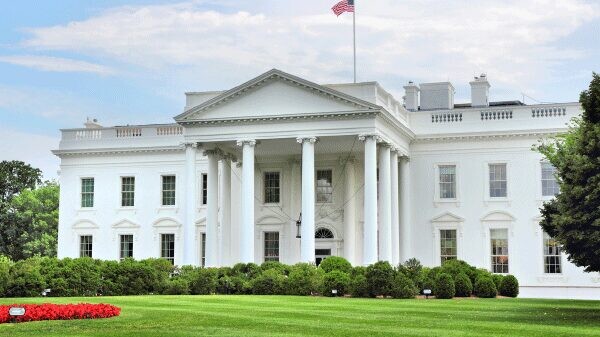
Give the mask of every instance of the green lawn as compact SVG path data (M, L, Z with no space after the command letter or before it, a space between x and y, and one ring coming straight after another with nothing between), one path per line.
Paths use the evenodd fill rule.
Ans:
M397 300L269 296L134 296L128 297L80 298L50 298L45 301L54 303L103 302L122 307L121 317L95 320L51 321L11 324L0 324L0 336L61 336L158 336L162 337L185 336L432 336L600 336L600 302L588 301L509 299L407 300ZM0 299L1 304L45 302L41 299Z

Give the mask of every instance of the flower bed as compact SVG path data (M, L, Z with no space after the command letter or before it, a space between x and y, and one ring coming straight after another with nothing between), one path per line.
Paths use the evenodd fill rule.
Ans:
M108 304L90 304L86 303L74 304L56 304L44 303L46 304L0 305L0 323L37 321L46 320L60 320L83 319L109 318L120 315L121 308ZM25 308L25 314L22 316L13 317L8 314L11 307L20 307Z

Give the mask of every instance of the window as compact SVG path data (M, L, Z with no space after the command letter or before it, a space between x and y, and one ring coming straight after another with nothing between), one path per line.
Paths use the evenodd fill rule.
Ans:
M208 194L207 190L208 191L207 187L208 183L207 175L208 174L204 173L202 175L202 205L207 205Z
M175 250L175 235L173 234L161 234L161 258L167 259L167 260L171 262L171 264L174 264Z
M509 273L509 267L508 263L509 259L508 252L508 229L490 229L491 251L491 268L493 273Z
M89 208L94 207L94 178L82 178L81 181L81 207L83 208L84 207Z
M326 228L320 227L322 228L318 228L315 232L315 239L333 239L334 237L334 235L332 231Z
M333 186L332 185L332 170L329 169L325 170L316 170L316 199L317 203L331 203L332 201Z
M491 198L498 198L507 197L507 163L500 163L498 164L489 164L489 192Z
M133 256L133 235L120 235L120 259L122 260L126 258L132 258Z
M264 241L264 262L271 261L279 261L279 232L265 232Z
M168 176L162 176L162 206L171 206L175 205L176 185L176 178L173 174Z
M440 195L440 199L456 199L456 165L439 165L439 181Z
M457 259L457 230L440 230L440 250L441 264L448 260Z
M280 172L264 172L264 203L280 203Z
M121 196L121 207L130 207L134 206L135 184L135 177L122 177Z
M201 236L201 266L204 267L205 267L206 259L206 233L202 233Z
M92 257L92 247L93 237L90 235L83 235L81 236L80 237L80 257Z
M544 253L544 272L551 274L558 274L562 272L561 265L561 248L559 244L554 239L544 232L544 236L543 240L544 248L543 255Z
M555 176L556 172L556 168L551 164L547 162L541 162L541 172L542 192L542 196L556 196L559 192L559 186Z

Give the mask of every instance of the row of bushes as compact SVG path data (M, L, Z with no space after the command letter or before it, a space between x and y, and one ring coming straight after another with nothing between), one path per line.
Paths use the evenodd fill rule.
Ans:
M430 268L424 267L414 258L394 268L388 262L379 262L366 267L352 267L348 261L339 257L328 257L318 267L305 263L286 265L276 262L266 262L262 264L237 264L233 267L205 268L186 266L175 268L168 261L161 259L110 261L95 260L90 258L62 259L36 257L14 263L6 258L0 256L0 297L26 297L39 296L43 289L52 289L48 296L74 296L168 294L246 294L269 295L312 295L335 296L411 298L429 288L437 298L450 298L457 296L495 297L497 294L514 297L518 296L518 281L512 276L501 276L471 266L462 261L450 260L440 267Z

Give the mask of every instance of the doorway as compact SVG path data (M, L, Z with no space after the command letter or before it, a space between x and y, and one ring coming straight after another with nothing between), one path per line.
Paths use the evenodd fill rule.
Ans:
M330 256L331 256L331 249L315 249L315 260L316 266L319 266L320 264L323 260L324 259Z

